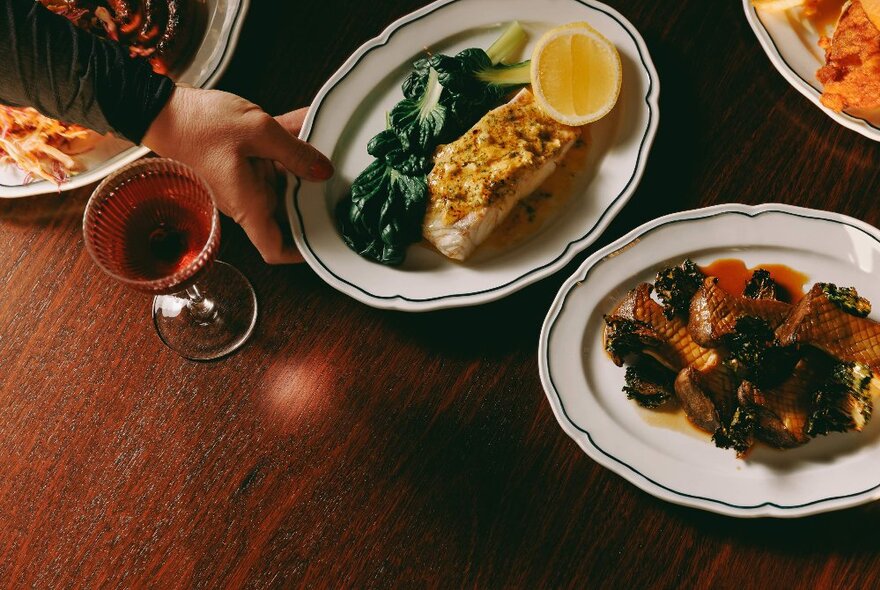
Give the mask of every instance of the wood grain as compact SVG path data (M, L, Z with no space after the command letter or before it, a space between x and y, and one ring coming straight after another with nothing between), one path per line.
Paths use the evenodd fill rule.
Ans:
M497 303L469 309L413 315L369 309L326 286L307 267L267 267L233 224L225 226L223 258L244 271L256 285L262 313L254 338L238 354L217 363L187 363L160 344L149 321L149 300L103 277L82 248L81 213L91 187L70 193L0 203L0 576L7 587L163 587L622 587L626 588L875 587L880 583L880 507L876 504L798 520L736 520L660 502L590 461L558 427L539 384L536 354L539 327L557 289L588 251L556 275ZM716 203L776 201L843 212L877 225L878 145L837 125L791 88L773 69L747 25L739 2L718 3L608 0L642 31L662 79L660 131L640 189L594 248L663 213ZM254 0L230 68L221 85L279 113L309 103L322 84L356 47L425 1L362 2L271 2Z

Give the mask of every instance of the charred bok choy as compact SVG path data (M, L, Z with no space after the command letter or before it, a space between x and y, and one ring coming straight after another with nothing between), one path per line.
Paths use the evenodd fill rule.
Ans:
M505 63L524 43L527 36L518 22L511 23L488 50L476 48L466 49L453 57L439 54L419 59L402 85L404 98L393 107L386 117L386 128L368 142L367 151L375 159L353 182L349 193L337 206L336 214L341 233L347 245L361 256L390 266L403 263L408 245L421 240L421 228L428 198L427 175L433 166L432 157L437 146L455 139L501 102L513 89L530 83L529 61L509 65Z

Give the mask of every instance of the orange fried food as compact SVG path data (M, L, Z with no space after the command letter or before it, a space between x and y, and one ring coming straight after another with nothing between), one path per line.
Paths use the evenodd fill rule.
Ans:
M816 76L823 85L822 104L838 112L845 109L853 109L871 110L880 108L880 31L869 19L859 0L854 0L842 13L832 39L822 36L819 44L826 50L826 65L818 70Z

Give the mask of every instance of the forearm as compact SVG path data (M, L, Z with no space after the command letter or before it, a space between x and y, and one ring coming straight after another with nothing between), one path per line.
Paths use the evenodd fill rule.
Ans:
M125 48L115 43L98 38L76 27L64 18L51 13L33 0L4 0L0 9L0 102L20 106L32 106L44 114L68 122L77 123L103 133L112 130L135 143L139 143L150 124L165 104L174 87L170 78L153 73L147 61L131 58Z

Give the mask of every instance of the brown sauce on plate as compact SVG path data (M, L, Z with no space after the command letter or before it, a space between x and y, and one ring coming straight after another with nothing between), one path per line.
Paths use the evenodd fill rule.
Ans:
M796 303L804 296L804 288L810 277L785 265L777 264L760 264L749 269L741 259L726 258L717 260L705 266L699 267L706 275L717 277L719 286L729 293L736 295L742 295L746 284L755 270L763 269L769 272L772 279L778 283L785 291L787 302Z

